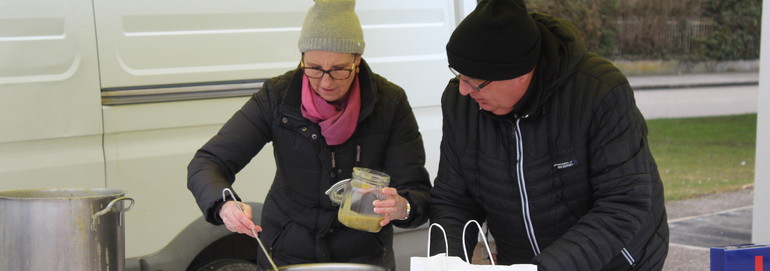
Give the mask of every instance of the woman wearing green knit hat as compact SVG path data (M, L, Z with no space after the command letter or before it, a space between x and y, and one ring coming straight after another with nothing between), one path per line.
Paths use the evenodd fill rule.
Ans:
M303 263L334 262L365 263L395 269L393 249L393 226L408 228L419 226L427 221L428 191L431 185L424 164L426 156L416 120L403 89L372 71L362 57L365 46L362 28L354 9L355 0L316 0L305 17L298 44L302 58L297 68L266 81L263 86L221 129L217 134L198 151L188 167L188 186L207 220L216 225L224 224L230 231L251 235L254 229L278 266ZM379 223L382 228L376 232L354 229L340 223L337 215L339 209L324 192L337 182L351 177L354 167L373 169L390 175L390 184L379 192L385 197L374 201L372 211L385 216ZM277 170L263 207L260 226L253 224L249 205L241 204L245 212L240 211L235 201L222 199L222 190L231 187L238 173L268 142L272 142ZM261 253L257 262L264 268L271 267L268 261Z

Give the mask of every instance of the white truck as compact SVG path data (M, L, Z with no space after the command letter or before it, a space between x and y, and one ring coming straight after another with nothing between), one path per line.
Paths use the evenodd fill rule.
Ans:
M312 4L312 0L130 0L0 0L0 190L32 188L86 188L105 187L123 190L137 202L125 218L126 270L207 270L225 270L227 266L211 266L223 259L254 259L258 246L254 240L206 223L186 187L186 167L192 156L246 100L250 94L259 90L264 80L296 67L300 57L296 44L305 13ZM441 130L440 95L450 74L447 68L444 46L459 18L475 5L474 0L359 0L356 9L363 27L367 46L364 57L375 71L405 88L415 112L425 141L428 169L433 178L437 170ZM254 209L256 220L275 170L271 149L268 145L237 177L235 188ZM409 256L426 254L426 233L424 227L415 230L397 230L395 249L399 270L408 270Z

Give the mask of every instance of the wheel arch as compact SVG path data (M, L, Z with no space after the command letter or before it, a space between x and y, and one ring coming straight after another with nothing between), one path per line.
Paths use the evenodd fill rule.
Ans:
M133 271L165 270L178 271L186 270L191 267L201 266L210 261L214 261L224 256L234 256L229 258L240 258L250 253L254 257L243 259L251 261L255 260L258 247L257 242L247 235L235 234L229 231L224 227L210 224L201 216L186 227L163 248L155 253L139 257L126 259L126 270ZM254 202L245 202L252 207L253 220L258 226L261 222L262 204ZM253 242L249 246L249 241Z

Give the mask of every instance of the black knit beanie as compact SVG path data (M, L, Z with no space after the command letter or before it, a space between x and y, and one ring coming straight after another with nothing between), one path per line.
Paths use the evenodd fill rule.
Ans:
M530 71L540 59L540 33L534 21L528 13L523 0L482 0L477 6L457 27L452 34L446 47L449 65L463 75L484 80L505 80L515 78L525 74Z

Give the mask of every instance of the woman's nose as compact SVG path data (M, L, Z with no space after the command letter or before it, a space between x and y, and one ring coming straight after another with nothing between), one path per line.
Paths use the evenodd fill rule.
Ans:
M331 76L330 74L324 74L320 80L320 82L321 86L326 88L327 87L331 86L334 82L335 81Z

